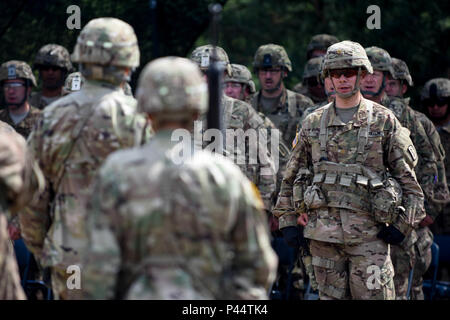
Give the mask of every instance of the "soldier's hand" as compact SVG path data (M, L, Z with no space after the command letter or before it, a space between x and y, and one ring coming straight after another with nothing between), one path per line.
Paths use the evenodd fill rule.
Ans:
M380 231L377 235L377 237L389 244L396 245L400 244L404 239L405 235L392 225L387 226L383 225Z
M434 223L434 221L432 217L428 215L426 215L426 217L420 222L419 226L421 227L425 227L430 225Z
M300 245L300 231L298 227L294 226L289 226L281 229L281 231L283 235L284 241L291 247L296 248L298 249Z
M297 224L298 224L304 227L307 225L308 221L308 215L306 213L302 213L302 215L301 213L297 219Z

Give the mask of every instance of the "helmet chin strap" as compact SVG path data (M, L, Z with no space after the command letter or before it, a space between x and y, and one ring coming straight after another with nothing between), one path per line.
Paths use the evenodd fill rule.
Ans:
M361 67L359 67L358 70L357 78L355 84L355 85L351 92L347 93L340 93L336 88L333 81L332 80L330 75L328 73L328 76L330 79L336 94L337 95L341 98L343 98L345 99L350 97L357 93L360 89L360 83ZM328 93L327 94L328 96Z
M364 90L361 90L361 92L364 96L365 95L373 97L379 96L381 94L385 87L385 79L386 77L383 73L383 78L382 83L380 87L377 92L368 91Z

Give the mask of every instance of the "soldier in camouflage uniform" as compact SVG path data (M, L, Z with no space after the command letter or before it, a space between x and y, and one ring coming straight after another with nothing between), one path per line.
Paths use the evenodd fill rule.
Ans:
M79 265L81 253L87 244L84 223L86 216L84 208L87 197L90 193L91 181L106 158L113 151L141 144L142 140L147 140L146 120L136 112L136 100L123 94L121 87L128 80L132 70L138 66L140 54L135 33L132 27L123 21L113 18L100 18L92 20L84 27L79 36L72 55L73 61L78 62L85 82L81 90L65 96L43 110L42 117L30 135L29 146L37 159L47 181L47 188L39 203L20 214L22 231L27 246L39 260L42 266L51 268L52 286L55 297L65 299L78 290L67 290L66 281L69 275L66 270L69 265Z
M0 120L10 125L20 134L26 139L29 135L33 127L40 117L40 110L30 104L29 99L32 87L36 85L36 80L29 65L22 61L13 60L3 63L0 67L0 85L3 89L5 109L0 110ZM8 228L12 240L19 240L21 232L18 217L14 216L9 222Z
M362 46L356 42L344 41L330 46L324 59L323 73L330 78L336 91L335 101L313 112L304 121L287 167L274 213L279 217L280 227L287 242L296 248L302 242L303 233L296 224L304 226L304 237L309 238L312 263L321 299L394 299L393 268L389 253L389 244L399 244L424 217L423 194L411 167L417 163L417 155L408 134L391 111L362 97L359 88L360 79L373 72L372 67Z
M301 93L310 98L316 104L325 102L327 100L327 96L324 89L323 82L320 77L321 66L323 59L322 55L318 57L312 58L305 64L303 75L303 80L302 85L307 89L305 94L294 87L293 91Z
M311 58L310 61L317 59L320 59L320 65L314 64L318 69L317 79L322 85L323 90L325 95L325 99L316 103L311 107L307 108L304 112L301 118L299 128L298 128L296 137L293 142L293 144L297 144L297 136L299 131L301 127L301 122L311 113L321 107L333 101L334 97L334 88L332 83L330 79L322 77L323 57ZM318 60L315 61L319 62Z
M69 74L66 79L62 91L62 95L64 96L73 92L79 91L84 83L85 80L80 72L74 72L70 74Z
M224 91L226 95L232 98L251 103L251 95L256 92L256 88L252 78L251 72L246 66L238 64L231 64L231 75L225 74L224 79Z
M413 109L408 106L407 101L398 97L388 97L385 91L386 85L389 79L396 78L396 74L389 54L386 50L376 47L371 47L365 49L374 70L375 75L372 77L367 77L361 84L364 96L367 98L380 103L392 110L402 125L410 131L410 137L413 142L418 154L418 163L415 169L416 174L425 196L425 200L429 201L433 198L434 186L434 181L437 174L437 161L432 144L422 124L417 117ZM410 235L398 246L392 246L391 255L396 273L394 280L396 287L397 299L407 299L408 278L409 273L419 259L416 255L416 247L424 243L428 246L422 251L427 255L431 254L431 243L429 239L431 232L419 228L412 231ZM420 280L415 291L421 291L421 285L422 281ZM418 237L418 230L422 237L421 243L417 243ZM419 262L418 269L421 269ZM382 80L380 85L380 75Z
M252 159L253 163L249 163L249 147L247 143L243 144L238 144L235 149L230 151L230 156L236 156L236 161L240 155L245 155L245 163L236 163L250 180L258 187L260 193L267 211L271 211L273 204L273 199L275 195L276 173L276 169L273 157L270 157L268 146L258 139L258 149L261 153L258 152L256 159ZM238 133L240 128L245 131L251 129L258 133L261 128L261 133L268 139L266 135L266 130L264 126L264 121L258 114L249 104L242 101L228 97L224 92L221 98L221 108L223 128L225 130L232 129L234 133ZM206 45L195 48L191 54L191 60L198 64L201 70L205 76L213 57L213 47L210 45ZM227 55L224 49L220 47L216 47L217 51L217 58L224 70L224 75L228 77L232 77L232 69ZM206 121L203 121L203 127L206 128ZM225 132L222 132L225 138Z
M389 53L386 50L376 47L365 48L368 57L374 70L374 75L369 75L361 81L361 91L365 98L381 104L393 111L403 126L407 128L410 132L410 136L418 153L418 164L416 169L416 173L427 200L433 198L434 182L437 172L437 162L433 147L423 126L416 116L412 108L408 108L406 101L400 98L394 97L389 98L384 90L389 76L395 78L395 73Z
M446 78L434 78L427 81L421 93L422 109L427 117L432 120L440 136L443 148L442 153L445 157L444 162L447 184L450 179L450 162L449 158L450 150L450 113L449 109L450 91L450 80ZM435 233L449 235L450 233L450 205L447 203L444 207L442 213L433 225Z
M40 49L36 55L33 68L38 69L40 78L42 82L42 90L38 92L33 93L30 100L31 104L42 110L44 107L57 100L63 95L63 87L68 74L73 71L73 67L68 50L63 46L55 44L47 44L40 48Z
M433 241L433 236L428 226L433 223L440 210L438 208L445 199L448 198L448 189L446 184L445 171L443 163L444 154L442 152L442 147L439 136L432 122L423 114L412 109L409 105L409 98L403 98L409 86L414 85L406 63L400 59L392 58L392 64L395 78L389 73L386 80L386 92L393 101L399 101L398 108L393 109L404 126L414 127L410 123L420 122L424 129L428 139L431 144L436 160L436 164L438 169L432 183L430 184L433 188L432 192L425 194L426 198L425 207L427 215L416 230L414 230L408 240L400 246L394 247L392 256L395 270L395 279L397 299L407 299L408 278L411 268L414 267L414 273L411 285L411 299L418 300L424 300L422 288L423 281L422 277L430 265L431 259L431 245ZM427 191L427 185L420 179L427 174L421 174L427 170L421 166L420 160L416 170L420 182L424 191ZM414 130L411 130L411 137L413 140ZM403 119L411 119L407 122Z
M192 138L195 119L207 110L207 86L196 64L184 58L166 57L153 61L146 66L140 76L137 94L139 110L148 114L156 133L149 143L138 149L120 151L113 153L102 167L94 185L94 192L88 206L89 228L92 245L83 271L84 297L90 299L162 299L166 300L183 299L267 299L267 289L273 280L277 261L271 248L261 200L255 187L232 162L219 155L193 148L190 140L186 145L171 136L177 130L189 131ZM179 147L187 153L183 159L178 158Z
M292 71L292 64L284 48L275 44L267 44L259 47L256 52L254 57L253 66L254 70L257 74L262 89L254 94L252 101L252 105L254 109L265 114L281 131L282 141L289 146L292 142L295 136L297 125L305 109L313 105L312 100L305 96L286 89L282 80Z
M232 75L230 76L226 73L224 77L225 88L224 91L227 96L249 103L251 103L251 95L256 92L254 83L252 79L251 73L245 66L237 64L231 64L232 71ZM264 127L268 130L269 134L268 139L268 149L271 150L270 135L271 130L279 130L270 119L266 115L261 112L258 112L259 116L264 120ZM279 141L278 150L281 157L288 158L291 149L281 141ZM271 232L278 232L278 226L277 221L273 219L273 215L270 214L270 220Z
M292 71L292 64L284 48L275 44L267 44L259 47L256 52L254 57L253 66L254 70L257 74L262 89L255 93L252 99L252 105L254 109L266 115L280 131L280 139L283 144L290 147L297 131L303 111L314 104L311 99L303 95L286 89L282 80ZM290 154L285 155L280 153L279 157L280 163L277 178L277 184L276 193L278 194L287 161Z
M0 121L4 121L10 125L20 134L26 139L40 116L40 110L34 107L29 100L32 86L36 86L36 80L29 65L22 61L13 60L3 63L0 67L0 84L3 89L5 109L0 111Z

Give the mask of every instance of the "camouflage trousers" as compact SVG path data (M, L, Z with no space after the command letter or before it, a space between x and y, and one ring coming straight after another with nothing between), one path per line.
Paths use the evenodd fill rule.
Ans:
M370 300L391 300L395 299L395 292L393 278L394 272L389 252L389 245L381 240L378 239L358 244L340 244L311 240L310 247L315 276L318 284L319 296L321 300L347 299Z
M399 245L395 245L391 246L391 257L394 268L395 273L394 280L396 296L396 300L407 300L407 291L408 289L410 272L413 267L415 263L415 243L410 241L412 236L410 235Z
M411 292L411 300L424 300L424 296L422 288L423 282L423 276L429 267L431 263L432 255L431 250L431 246L433 242L433 235L428 227L416 229L418 239L414 247L415 249L415 260L413 278Z
M406 245L392 246L391 256L394 267L395 273L394 281L397 300L407 300L407 290L409 282L409 277L411 268L414 268L411 286L410 299L413 300L424 300L424 296L422 288L423 282L423 276L427 270L431 262L431 246L433 242L433 235L428 227L415 229L417 235L417 239L414 243ZM404 243L408 243L408 238L406 238Z

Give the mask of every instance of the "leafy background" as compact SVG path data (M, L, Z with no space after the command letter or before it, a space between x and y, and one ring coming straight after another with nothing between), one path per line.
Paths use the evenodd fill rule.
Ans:
M170 55L187 56L196 47L210 42L208 5L214 2L221 3L224 7L220 24L219 43L227 52L232 62L251 66L254 53L260 44L275 43L285 46L292 61L294 70L287 79L287 86L291 87L301 80L304 64L306 60L306 46L313 35L319 33L333 34L341 40L348 39L359 42L365 47L375 45L388 50L391 55L406 60L416 85L408 94L417 99L420 88L428 79L436 77L449 77L450 2L446 0L437 1L421 0L345 1L323 0L302 1L286 0L149 0L106 1L94 0L2 0L0 4L2 15L0 22L0 62L16 59L33 63L34 56L41 46L48 43L59 43L72 52L79 30L67 30L66 23L69 16L66 12L67 7L74 4L81 8L81 26L96 17L111 16L124 20L133 26L137 35L141 51L141 67L135 72L131 83L134 88L140 71L145 64L156 57ZM381 30L370 30L365 26L370 14L366 13L367 7L372 4L381 7ZM156 9L150 9L156 3Z

